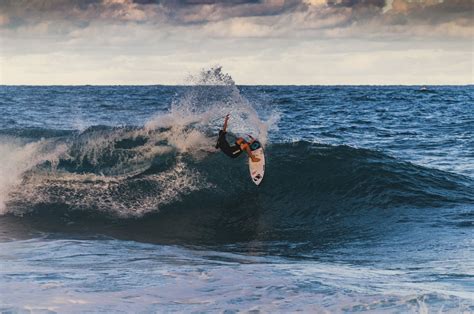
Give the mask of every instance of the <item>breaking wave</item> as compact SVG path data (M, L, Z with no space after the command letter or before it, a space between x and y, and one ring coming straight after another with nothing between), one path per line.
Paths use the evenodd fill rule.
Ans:
M472 178L415 165L372 150L341 146L324 145L305 141L270 143L267 132L278 122L278 112L249 102L241 95L230 77L223 73L220 68L214 68L193 79L197 85L173 103L167 112L158 114L141 126L92 126L82 130L25 129L0 130L0 213L18 216L36 216L51 220L67 217L68 222L113 221L131 221L141 229L148 224L152 230L177 238L190 234L220 234L219 230L229 235L258 234L271 237L277 230L312 230L317 225L321 230L326 222L341 216L381 211L394 211L406 208L412 210L474 203L474 183ZM266 151L266 174L262 185L257 187L250 181L246 158L231 160L214 148L217 132L226 113L231 113L230 129L237 135L252 134L260 139Z

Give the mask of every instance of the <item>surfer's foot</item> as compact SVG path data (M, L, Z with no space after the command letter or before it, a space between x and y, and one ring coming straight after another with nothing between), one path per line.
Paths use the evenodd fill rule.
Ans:
M261 160L259 158L253 157L255 158L251 158L252 162L258 162Z

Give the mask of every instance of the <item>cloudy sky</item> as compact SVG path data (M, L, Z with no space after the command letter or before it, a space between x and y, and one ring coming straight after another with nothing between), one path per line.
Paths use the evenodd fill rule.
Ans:
M474 14L474 0L203 0L0 0L0 84L183 84L187 76L209 66L220 65L240 84L473 84Z

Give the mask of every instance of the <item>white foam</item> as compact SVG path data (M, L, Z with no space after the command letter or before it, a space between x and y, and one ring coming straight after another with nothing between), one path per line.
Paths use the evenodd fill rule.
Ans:
M6 204L13 189L17 188L21 185L23 174L37 165L46 161L50 161L52 165L56 165L59 155L64 154L67 149L66 145L61 145L55 146L53 150L49 151L43 151L44 146L47 145L47 141L43 140L29 143L23 143L17 139L9 137L0 137L0 214L5 214L7 211Z
M275 128L279 119L279 113L272 110L265 121L259 115L253 104L242 95L230 76L222 71L221 67L215 67L208 70L204 70L197 76L191 76L188 80L196 86L188 90L183 97L174 102L167 114L161 114L154 117L145 124L145 130L153 130L161 128L169 128L168 140L180 150L188 152L197 147L212 147L215 141L215 134L222 125L224 116L230 114L231 118L227 129L237 136L245 137L248 133L259 139L264 146L267 142L269 130ZM206 135L211 131L215 133L210 138Z
M278 122L278 114L267 115L267 120L263 121L254 107L246 98L242 96L229 75L223 73L219 67L203 71L197 76L191 78L196 86L188 89L183 97L173 102L167 113L158 115L146 122L142 128L86 129L76 138L65 143L41 141L25 144L2 140L0 148L1 157L0 172L0 213L6 212L6 202L14 198L16 204L59 203L78 208L95 208L102 211L112 212L120 216L139 216L152 211L157 211L163 205L179 199L181 196L209 186L204 176L196 169L192 169L185 161L184 154L198 160L209 153L215 153L216 133L221 128L225 114L231 113L228 130L236 135L243 136L250 133L265 145L268 137L268 130ZM90 173L59 171L52 169L34 169L38 165L47 160L54 164L59 156L79 166L88 165L93 167ZM142 175L160 155L171 153L176 152L175 161L165 170L157 174ZM123 149L116 145L123 140L129 141L134 139L145 139L135 146ZM153 191L136 191L134 186L142 184ZM31 175L24 176L29 170Z

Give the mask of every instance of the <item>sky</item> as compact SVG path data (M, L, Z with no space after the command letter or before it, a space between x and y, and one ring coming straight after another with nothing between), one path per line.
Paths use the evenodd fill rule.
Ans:
M202 0L0 0L0 84L17 85L79 85L88 84L109 85L186 84L186 77L206 68L219 65L234 78L237 84L329 85L340 84L364 85L368 84L385 85L474 84L474 0Z

